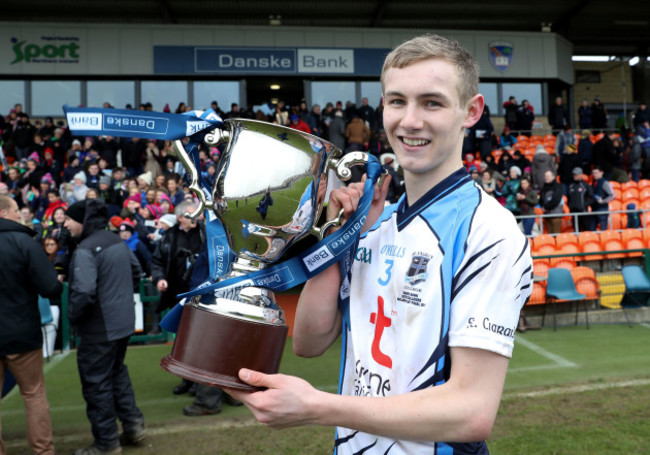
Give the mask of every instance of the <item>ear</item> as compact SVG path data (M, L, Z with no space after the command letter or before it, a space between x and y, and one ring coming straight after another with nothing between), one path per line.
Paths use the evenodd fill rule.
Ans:
M477 94L472 97L468 103L466 107L466 116L463 125L464 128L469 128L473 126L481 117L483 113L485 102L483 95Z

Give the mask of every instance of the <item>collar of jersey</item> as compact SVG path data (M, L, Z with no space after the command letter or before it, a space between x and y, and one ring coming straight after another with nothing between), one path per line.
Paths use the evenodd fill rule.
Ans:
M406 197L401 198L397 212L397 226L399 230L405 227L412 219L416 217L424 210L460 186L470 181L471 178L467 170L463 167L450 175L432 188L419 199L416 202L412 207L408 205Z

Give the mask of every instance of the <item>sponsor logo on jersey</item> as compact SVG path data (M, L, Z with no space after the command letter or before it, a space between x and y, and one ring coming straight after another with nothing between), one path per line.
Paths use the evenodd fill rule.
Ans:
M355 260L359 262L362 262L367 264L371 264L372 262L372 250L368 248L364 247L359 247L356 252L355 255Z
M381 374L363 366L360 360L357 360L355 365L354 388L354 395L359 396L386 396L391 390L390 378L385 379Z
M390 327L392 324L392 319L384 314L384 301L382 297L378 295L378 302L377 311L370 314L370 323L375 325L374 335L371 347L372 358L379 364L387 368L392 368L392 361L391 357L381 351L381 339L384 333L384 329Z

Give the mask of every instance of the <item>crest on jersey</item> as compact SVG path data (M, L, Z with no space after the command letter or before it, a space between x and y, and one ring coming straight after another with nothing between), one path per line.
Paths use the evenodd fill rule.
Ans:
M412 258L411 263L405 278L406 282L413 286L425 281L428 277L427 266L430 260L429 256L423 254L415 253Z
M495 69L501 72L504 72L508 70L512 62L513 52L513 44L509 42L497 41L488 43L489 49L489 54L491 63Z

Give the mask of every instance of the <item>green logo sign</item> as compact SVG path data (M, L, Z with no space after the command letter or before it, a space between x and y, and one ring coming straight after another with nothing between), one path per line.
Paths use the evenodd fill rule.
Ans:
M53 41L65 41L65 44L46 44L42 45L30 43L24 40L20 41L16 38L12 38L10 42L14 43L12 47L14 54L14 59L11 64L23 62L28 63L78 63L79 59L79 44L76 42L77 38L73 38L43 37L44 40Z

